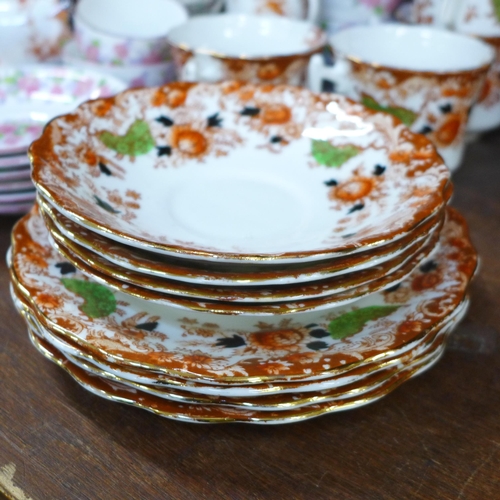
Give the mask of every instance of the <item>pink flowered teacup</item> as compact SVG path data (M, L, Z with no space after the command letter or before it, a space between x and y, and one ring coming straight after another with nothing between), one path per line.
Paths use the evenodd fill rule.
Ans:
M105 2L101 0L80 0L77 6L74 18L75 38L78 49L84 59L93 62L116 65L141 64L155 64L168 61L170 57L166 37L170 29L186 21L188 17L186 9L175 0L110 0Z

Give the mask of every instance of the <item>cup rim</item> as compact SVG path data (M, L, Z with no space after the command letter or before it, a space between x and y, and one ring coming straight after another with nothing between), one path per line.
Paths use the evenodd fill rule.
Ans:
M98 36L110 38L122 41L135 41L146 42L158 40L165 40L171 28L162 34L151 36L127 35L118 33L108 29L104 30L96 26L90 21L83 16L78 8L78 3L73 16L73 20L75 24L75 29L77 29L77 25L88 27ZM179 15L181 11L184 18L183 24L190 19L187 9L181 2L171 0L171 5L178 9Z
M486 37L468 35L434 27L425 25L410 25L399 23L382 23L377 25L357 26L345 29L329 37L329 42L335 55L337 52L342 58L354 63L371 67L378 70L383 70L408 74L416 74L424 76L439 76L446 77L468 73L481 73L487 71L491 66L495 59L495 50L483 39ZM489 52L488 62L471 67L454 70L449 70L415 69L365 60L361 57L345 53L335 48L335 39L346 33L355 31L364 32L371 30L377 31L382 30L386 31L390 30L394 31L401 30L427 33L437 33L446 37L451 38L466 40L480 45Z
M184 23L173 28L167 36L167 43L172 47L194 54L207 55L218 59L229 60L241 60L255 62L268 61L276 59L281 59L301 57L308 57L322 50L328 43L328 38L326 33L320 28L314 24L308 21L286 18L271 16L261 16L249 14L240 14L225 13L221 14L209 14L197 16L189 19ZM206 20L223 19L232 19L230 18L247 19L255 20L259 22L266 21L276 22L284 24L290 24L310 27L312 32L316 33L318 40L313 47L301 51L297 51L290 53L278 53L270 55L251 56L245 55L231 55L211 49L201 48L196 48L185 42L179 42L172 40L172 36L175 32L183 29L189 24Z

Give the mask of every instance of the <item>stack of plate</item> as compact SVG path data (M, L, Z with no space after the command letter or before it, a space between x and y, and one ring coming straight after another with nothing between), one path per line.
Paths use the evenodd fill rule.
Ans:
M30 177L30 168L27 150L32 141L40 136L46 122L58 114L69 112L82 102L91 98L104 97L124 90L125 85L114 78L86 71L78 71L62 67L55 67L39 65L21 67L0 67L0 214L12 214L28 212L35 198L35 190Z
M445 348L447 335L467 310L467 289L478 262L462 216L446 206L451 194L448 171L426 137L413 134L393 116L369 110L345 98L283 86L261 86L228 82L220 84L172 84L159 88L127 91L114 98L82 104L75 113L54 119L30 149L39 202L14 228L9 258L14 302L27 321L33 343L42 353L68 371L82 386L103 397L132 404L171 418L201 422L232 421L262 423L290 422L369 403L435 363Z

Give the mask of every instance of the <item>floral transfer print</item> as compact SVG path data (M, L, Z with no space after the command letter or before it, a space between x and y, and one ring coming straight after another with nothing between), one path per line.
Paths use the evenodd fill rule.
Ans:
M386 111L400 119L414 131L426 135L438 148L455 148L463 141L468 115L471 107L479 95L486 75L486 68L461 74L437 75L407 71L401 71L382 67L378 68L351 61L352 75L356 84L362 89L361 102L372 109ZM421 94L422 98L410 104L409 96L413 96Z
M47 231L39 214L34 210L20 221L14 229L12 256L15 289L32 304L33 312L44 316L57 331L89 349L121 362L134 362L180 376L207 376L230 380L239 377L300 377L336 369L404 345L441 321L461 303L477 263L477 256L470 242L464 220L457 212L449 208L439 251L401 284L385 292L374 294L350 306L314 313L298 314L286 319L271 316L262 318L232 317L186 311L163 307L115 291L116 310L103 317L92 317L83 309L97 290L84 290L87 299L69 289L61 279L88 281L77 272L73 272L50 246Z
M387 242L430 216L443 205L449 172L429 141L413 133L386 113L372 111L346 98L326 94L316 95L304 89L285 86L257 85L234 82L219 84L190 84L180 82L157 88L127 91L112 99L92 101L79 107L76 112L51 121L42 138L32 145L34 180L43 195L66 215L106 234L114 234L117 240L140 247L175 255L180 251L206 258L235 258L264 259L263 251L253 252L231 241L223 244L188 233L174 233L179 226L170 220L149 230L145 229L157 214L148 211L153 207L151 189L146 193L144 183L169 187L171 176L187 181L219 167L219 159L235 159L231 169L237 174L247 174L250 158L255 158L254 176L269 163L276 172L286 164L284 175L292 181L298 176L309 180L307 187L328 204L318 205L324 225L291 247L285 241L277 240L279 259L302 259L313 253L355 250L364 244ZM142 178L133 180L139 170Z
M20 69L7 67L0 71L0 151L7 152L11 150L27 149L30 144L41 135L46 120L33 119L39 106L43 106L41 116L47 116L46 105L50 104L54 114L62 113L81 102L91 97L107 96L123 89L124 85L117 88L117 83L100 76L96 79L94 75L81 71L48 66L46 69L42 67L35 69ZM2 119L3 108L11 109L19 107L18 117L14 118L10 110L8 119ZM32 113L28 113L21 111L29 105Z

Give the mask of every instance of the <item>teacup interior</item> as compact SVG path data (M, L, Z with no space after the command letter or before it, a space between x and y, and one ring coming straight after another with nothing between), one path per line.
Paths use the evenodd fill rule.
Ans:
M341 55L357 59L362 62L395 68L420 71L445 72L452 72L468 70L480 67L491 62L493 57L493 51L485 44L473 38L439 29L426 27L391 24L385 25L357 27L342 31L330 38L335 51Z
M175 28L169 34L169 40L175 45L194 51L216 53L223 56L253 58L296 54L305 52L324 45L325 41L322 37L320 31L308 22L275 17L225 14L221 15L199 16Z

